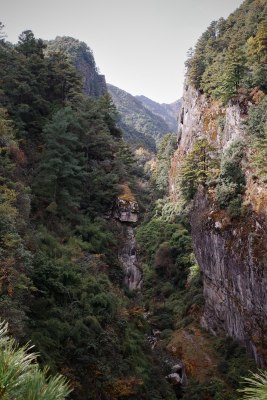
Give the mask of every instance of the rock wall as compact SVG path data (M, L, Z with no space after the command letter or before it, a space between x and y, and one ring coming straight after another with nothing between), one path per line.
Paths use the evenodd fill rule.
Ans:
M195 255L203 274L205 305L202 321L202 326L215 334L224 333L240 341L254 357L258 365L262 366L267 364L267 243L267 206L267 189L254 182L249 171L245 171L247 179L247 189L243 199L247 206L247 213L240 218L231 220L225 210L220 210L214 199L214 189L200 188L194 200L190 218ZM171 195L175 201L175 174L179 169L184 156L190 150L197 139L205 137L218 147L218 152L222 154L233 141L246 138L241 126L247 110L241 104L233 103L224 108L215 102L209 103L203 94L198 92L190 86L185 86L183 105L179 118L178 149L174 157L171 170L170 185ZM258 197L256 193L260 193L260 203Z
M81 75L82 76L84 93L88 95L88 96L92 96L97 97L107 93L107 88L105 79L105 75L99 75L94 66L81 54L78 55L75 61L75 66Z
M241 342L254 357L259 366L263 366L267 360L267 262L267 233L265 223L261 217L252 212L240 221L232 222L225 211L217 209L209 198L210 194L201 189L195 197L191 217L192 235L195 255L203 273L205 307L201 325L215 334L224 332Z
M192 147L195 141L200 138L206 138L223 151L235 140L244 138L244 133L241 127L241 123L244 117L244 108L237 104L231 103L226 107L222 107L219 102L208 102L205 95L202 94L191 86L186 85L184 89L184 94L182 106L178 119L178 141L179 149L188 152Z
M124 272L124 282L127 287L131 290L136 290L141 288L142 282L142 274L140 269L138 260L137 255L137 249L135 236L134 231L134 227L138 219L138 210L139 212L138 203L135 201L125 200L121 198L118 198L113 209L112 215L118 222L122 231L122 236L120 248L118 256L120 262L123 268Z

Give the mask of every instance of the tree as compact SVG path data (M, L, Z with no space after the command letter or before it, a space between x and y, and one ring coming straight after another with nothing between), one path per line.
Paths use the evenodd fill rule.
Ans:
M246 67L246 59L245 54L242 48L231 47L226 54L222 84L220 88L221 94L221 98L226 102L237 93L237 90L245 73Z
M6 38L6 33L5 35L4 29L5 25L0 21L0 42L4 42L5 36Z
M162 197L167 194L169 183L169 171L172 157L177 146L177 141L176 136L170 133L164 136L164 137L160 142L157 148L157 161L155 170L153 172L153 179L155 183L155 187L159 193Z
M248 62L248 66L251 74L250 79L252 86L257 86L264 90L267 89L267 22L262 22L259 26L257 33L254 37L250 37L247 41L246 47L246 51Z
M44 57L43 51L46 46L43 41L42 39L35 39L35 37L32 31L30 30L26 30L19 36L19 40L18 42L17 49L27 57L29 57L35 54L36 55L42 58Z
M62 400L67 397L71 390L66 380L62 375L48 376L48 369L41 370L38 365L37 360L37 354L31 353L32 347L28 344L22 347L18 347L18 345L14 339L8 336L8 325L4 322L0 322L0 398L4 400L14 399L19 400L27 399L32 400L36 399L41 400Z
M73 110L69 107L65 107L54 114L51 121L48 122L43 131L43 136L45 148L41 158L34 184L34 190L37 196L38 201L46 205L46 210L56 214L68 213L72 215L79 205L86 175L85 158L82 151L82 146L79 140L78 134L80 127L78 119Z
M192 151L186 156L183 164L180 171L180 183L181 191L185 199L188 200L192 199L199 185L203 185L209 180L216 177L218 175L219 167L219 163L218 159L215 155L215 147L208 143L207 139L199 139L194 145Z

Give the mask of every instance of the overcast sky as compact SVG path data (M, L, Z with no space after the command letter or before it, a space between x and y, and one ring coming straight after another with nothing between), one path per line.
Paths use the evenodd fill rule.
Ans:
M44 39L52 39L59 35L72 36L87 43L93 51L97 65L105 76L107 81L135 95L142 94L158 102L171 102L182 96L182 91L184 76L184 64L188 49L193 46L200 35L212 21L227 16L241 4L243 0L22 0L0 0L1 8L1 15L0 19L5 25L5 30L11 42L16 42L19 34L24 30L31 29L37 37Z

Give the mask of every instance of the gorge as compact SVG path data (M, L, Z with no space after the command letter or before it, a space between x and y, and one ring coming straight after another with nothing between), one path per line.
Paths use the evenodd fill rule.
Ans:
M252 373L262 374L263 396L266 396L267 334L267 60L267 0L245 0L239 8L227 18L213 21L197 42L187 59L183 98L170 104L156 102L143 95L135 96L106 82L105 76L98 71L92 51L87 44L66 35L47 41L36 38L31 30L24 31L16 44L7 42L0 23L0 368L0 399L75 400L241 400ZM40 356L29 356L29 340ZM261 400L267 397L252 397Z

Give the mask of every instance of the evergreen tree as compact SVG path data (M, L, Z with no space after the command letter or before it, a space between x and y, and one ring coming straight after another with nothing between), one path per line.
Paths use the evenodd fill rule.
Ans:
M204 185L208 180L213 179L218 175L219 167L219 162L214 153L216 149L205 139L199 139L194 145L192 151L187 155L181 168L180 175L180 183L181 191L185 199L188 200L192 199L199 185Z
M25 55L27 58L34 55L38 56L42 58L44 57L43 51L46 47L44 43L41 39L35 39L35 37L32 31L30 30L26 30L19 36L19 40L17 46L17 50Z
M245 73L246 66L246 60L245 55L242 49L233 47L232 46L227 53L225 58L224 71L222 82L220 90L222 94L222 99L226 102L237 93L237 90Z
M77 117L70 107L65 107L54 114L51 121L47 123L43 131L44 149L37 172L34 184L35 192L37 196L37 200L45 205L47 211L57 214L73 215L79 204L86 175L85 159L82 151L82 147L79 141L78 132L80 128Z

